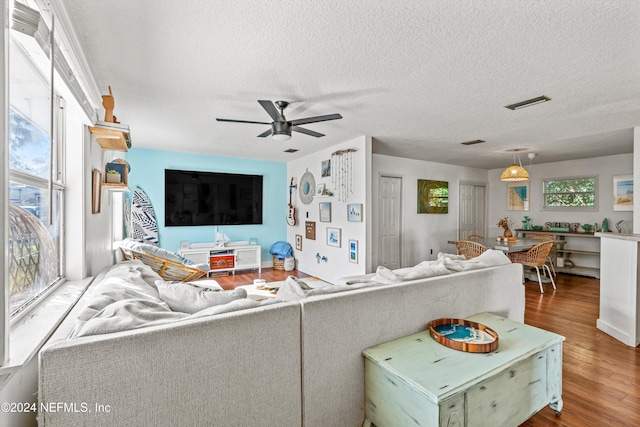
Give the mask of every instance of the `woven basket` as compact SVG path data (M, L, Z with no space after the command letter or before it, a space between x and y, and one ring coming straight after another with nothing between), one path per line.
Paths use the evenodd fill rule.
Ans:
M273 269L276 270L284 270L284 259L280 260L278 258L276 255L273 255Z

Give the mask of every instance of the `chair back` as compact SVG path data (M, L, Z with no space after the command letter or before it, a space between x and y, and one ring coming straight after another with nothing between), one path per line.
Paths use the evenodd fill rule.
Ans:
M541 243L534 246L525 253L524 259L518 261L524 264L534 266L540 266L545 265L548 256L551 250L554 243L552 239L551 241L545 241Z
M466 240L458 240L455 244L459 255L464 255L466 259L474 258L485 252L489 248L477 242Z
M190 281L197 280L207 275L207 272L196 268L178 263L152 255L137 251L128 249L120 248L123 255L124 260L131 260L136 259L141 261L149 267L166 281Z
M484 236L476 234L471 234L467 236L467 239L471 240L476 239L483 239L484 237Z

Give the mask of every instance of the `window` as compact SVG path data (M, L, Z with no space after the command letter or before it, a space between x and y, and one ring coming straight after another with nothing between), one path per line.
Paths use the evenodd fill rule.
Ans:
M543 208L552 210L557 209L585 210L597 210L597 203L598 181L597 176L587 176L585 177L557 178L543 180Z
M9 219L8 246L9 288L9 313L13 316L62 277L62 210L64 199L64 188L57 160L58 147L52 147L51 134L51 120L58 122L63 120L63 116L51 113L53 106L51 102L51 83L46 68L48 60L38 45L34 46L32 38L13 29L10 34L9 103L9 130L8 151L9 181L8 185L9 197L8 215ZM54 138L54 144L61 144L60 138Z

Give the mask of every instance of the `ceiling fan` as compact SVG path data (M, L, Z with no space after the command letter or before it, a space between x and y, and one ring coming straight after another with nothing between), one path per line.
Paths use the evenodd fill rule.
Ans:
M251 121L216 118L217 121L222 122L249 123L271 125L270 129L258 135L258 137L263 137L272 136L274 139L283 141L291 138L291 132L294 131L317 137L325 136L324 134L300 127L299 125L319 122L340 119L343 117L339 114L334 114L311 117L287 121L284 115L284 110L290 103L286 101L276 101L275 104L269 100L257 100L260 104L273 120L273 123Z

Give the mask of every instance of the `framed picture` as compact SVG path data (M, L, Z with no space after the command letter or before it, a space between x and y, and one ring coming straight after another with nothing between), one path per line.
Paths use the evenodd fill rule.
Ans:
M428 180L424 180L418 179L417 191L418 203L418 213L444 214L448 214L448 182L444 181Z
M341 247L341 229L337 228L335 228L327 227L327 246Z
M310 240L315 240L316 238L316 223L312 221L306 221L305 224L305 237Z
M179 246L181 250L188 249L189 249L189 241L187 240L182 240L184 241L180 241L180 246Z
M321 162L321 177L327 177L331 176L331 161L330 159Z
M329 202L322 202L324 203L319 203L319 221L322 222L331 222L331 203Z
M633 211L633 175L622 175L613 177L613 186L614 202L613 211Z
M325 190L325 185L323 182L322 184L318 184L316 188L316 195L323 195Z
M358 241L356 240L350 239L349 242L349 261L353 263L358 263Z
M507 210L518 211L529 211L529 182L519 181L521 182L508 182L507 187Z
M348 204L347 207L347 218L349 222L362 222L362 204Z
M100 213L101 207L101 199L102 177L102 173L97 169L93 169L92 174L92 214Z
M295 244L296 250L302 251L302 235L296 234L295 237Z

